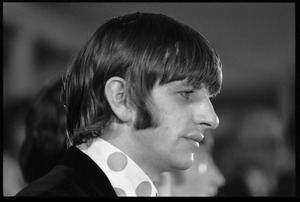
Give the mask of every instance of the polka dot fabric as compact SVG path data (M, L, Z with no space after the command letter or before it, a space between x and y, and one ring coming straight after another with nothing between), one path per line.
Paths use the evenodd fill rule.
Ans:
M82 151L92 158L96 163L103 171L107 176L111 183L118 197L119 196L157 196L157 190L150 179L138 165L128 156L117 148L106 141L100 138L96 139L98 140L94 140L92 145L88 148Z
M107 160L107 164L111 171L118 172L122 171L126 168L128 161L126 155L120 152L115 152L111 154L110 154Z

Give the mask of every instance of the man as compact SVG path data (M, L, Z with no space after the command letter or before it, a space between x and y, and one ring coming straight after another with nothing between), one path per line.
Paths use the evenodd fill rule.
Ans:
M164 15L138 12L111 19L102 25L80 51L67 70L64 80L64 91L63 98L67 113L67 135L71 146L59 165L54 168L50 173L34 182L18 194L18 196L157 196L157 191L153 183L158 174L167 171L188 169L193 164L193 153L199 146L199 142L204 138L203 134L206 129L214 129L218 126L219 120L209 99L220 92L222 77L221 63L218 55L205 38L190 27Z

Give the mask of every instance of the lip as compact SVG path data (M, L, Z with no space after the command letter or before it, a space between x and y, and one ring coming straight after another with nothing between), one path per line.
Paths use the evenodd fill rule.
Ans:
M204 135L203 134L199 132L194 132L196 133L192 133L186 136L185 137L185 138L190 139L197 142L201 142L204 138Z

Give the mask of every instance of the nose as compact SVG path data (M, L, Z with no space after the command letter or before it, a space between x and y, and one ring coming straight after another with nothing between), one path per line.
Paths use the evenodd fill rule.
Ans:
M208 129L215 129L218 127L219 123L219 119L209 98L207 97L205 97L205 98L195 105L194 114L194 122L203 126Z

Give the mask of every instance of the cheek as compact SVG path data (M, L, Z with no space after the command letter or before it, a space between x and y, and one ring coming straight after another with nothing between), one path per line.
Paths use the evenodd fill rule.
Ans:
M165 127L166 130L179 130L190 125L191 120L191 116L188 109L184 108L175 107L171 107L169 106L164 109L158 110L157 116L160 124Z
M175 147L176 151L177 152L181 152L186 153L186 150L190 151L190 143L189 143L185 140L181 138L188 129L189 128L191 128L190 123L191 122L187 112L183 110L181 110L174 108L169 108L169 110L163 110L159 111L156 114L159 121L159 127L157 128L157 132L159 141L163 142L165 146L164 145L165 148L170 147ZM174 149L173 152L175 152Z
M177 127L182 128L181 125L186 126L188 126L189 122L192 120L192 113L193 109L191 109L188 105L184 105L177 102L173 100L160 98L160 101L155 103L156 104L151 107L153 113L152 113L160 125L161 125L172 128L170 130L172 130ZM169 128L165 129L169 130Z
M160 106L153 114L153 118L155 118L158 122L158 127L157 127L155 132L157 137L158 143L159 144L165 143L164 144L166 148L168 144L170 146L178 145L179 148L183 149L187 146L185 141L184 141L179 137L183 136L185 131L188 131L189 128L192 128L191 123L191 118L190 113L188 109L177 106L172 106L168 105L170 106Z

